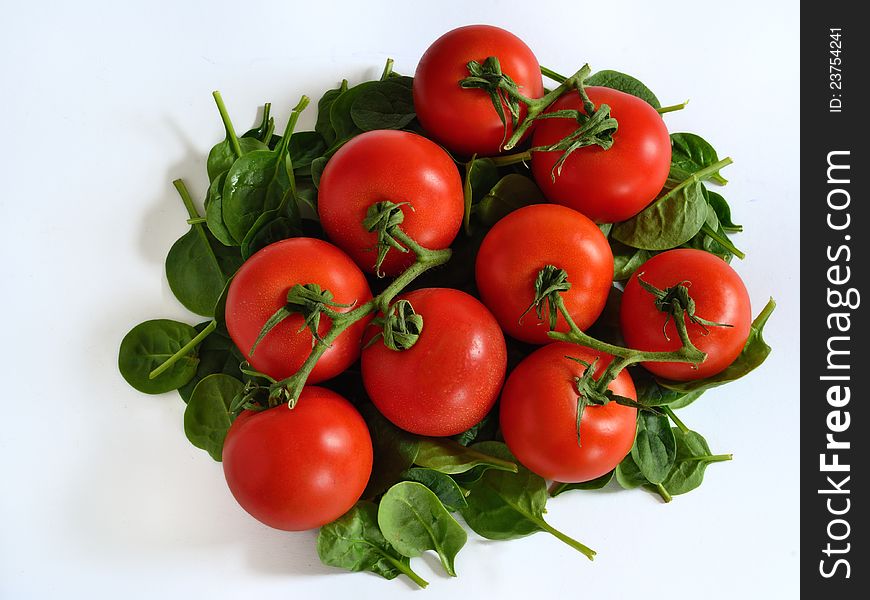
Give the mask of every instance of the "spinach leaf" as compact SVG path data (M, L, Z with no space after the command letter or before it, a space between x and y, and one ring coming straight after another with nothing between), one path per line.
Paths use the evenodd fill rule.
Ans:
M638 415L636 439L631 451L631 455L640 472L648 482L655 484L659 484L666 478L674 464L676 453L676 442L667 416L657 414L647 411L639 411Z
M610 244L614 259L614 281L624 281L630 278L638 268L653 256L653 253L647 250L634 248L624 244L614 239L610 239Z
M498 169L490 158L479 158L473 157L465 164L464 195L465 206L463 220L464 231L469 234L471 233L470 220L473 204L479 200L498 183Z
M498 428L498 407L496 406L480 421L462 433L453 436L453 439L459 444L463 446L467 446L476 441L483 441L493 439Z
M373 404L367 403L359 407L360 412L367 423L372 440L374 458L371 476L362 497L367 498L372 498L382 493L396 482L401 481L405 472L413 465L419 451L419 438L396 427L384 417L380 413Z
M312 181L315 187L319 187L320 178L329 158L323 156L313 160L310 167L311 169L311 175Z
M268 146L272 140L274 129L274 120L271 116L271 103L264 103L262 116L260 124L255 128L250 129L242 135L242 138L253 138Z
M310 166L313 161L323 155L327 150L327 145L322 135L315 131L304 131L293 133L288 144L288 151L293 167L295 173L305 175L310 174Z
M448 474L455 474L464 473L478 466L485 467L491 469L507 471L516 473L518 466L511 460L505 460L496 455L490 455L478 449L479 444L472 447L463 446L448 438L420 438L418 444L418 450L414 463L419 466L426 467Z
M434 493L448 511L455 512L467 506L465 498L465 494L456 482L448 475L432 469L415 467L407 470L402 474L402 478L407 481L413 481L424 485Z
M631 453L629 453L617 466L615 470L615 477L618 483L625 489L633 489L640 486L650 484L641 472Z
M361 501L340 518L322 527L319 532L316 545L319 558L323 564L346 569L354 572L369 571L388 579L393 579L403 573L422 588L429 585L410 568L410 560L398 553L386 540L378 527L377 519L378 507L371 502Z
M554 497L571 490L595 490L600 489L608 485L612 480L614 476L615 470L612 470L607 473L597 478L585 482L577 483L561 483L555 482L549 491L550 496Z
M184 431L189 441L196 447L207 451L215 461L221 461L223 444L234 417L230 410L233 399L243 391L244 384L236 378L219 373L210 375L201 380L194 389L184 414Z
M267 212L260 216L246 236L241 245L242 257L246 260L259 250L275 242L294 237L302 236L301 224L298 218L292 215L280 214L284 211L277 210Z
M720 373L707 378L684 382L677 382L658 379L658 383L663 387L680 393L701 392L728 383L742 377L761 365L770 353L771 349L763 339L763 328L777 305L771 298L765 307L752 323L749 336L741 352L732 364Z
M239 365L245 360L241 353L226 333L218 329L206 337L199 346L197 351L199 362L194 377L187 383L177 390L185 403L189 402L191 394L198 383L210 374L222 373L238 379L243 378ZM198 332L202 331L210 322L204 322L194 327Z
M473 211L480 220L484 227L489 228L502 218L517 209L528 205L546 202L546 198L532 179L523 175L513 173L503 176L478 203L473 207Z
M226 178L226 171L214 179L211 183L205 201L206 223L213 236L225 246L238 246L239 242L232 235L227 228L223 219L222 198L222 193Z
M330 114L331 107L334 101L349 88L347 80L343 80L339 88L335 89L329 90L323 94L318 103L318 112L315 127L315 131L321 135L327 146L331 147L336 140L336 133L334 128L331 123Z
M713 456L705 439L698 433L690 430L685 432L674 426L673 431L676 441L676 460L672 469L662 484L671 495L684 494L700 486L702 482L706 468L711 463L731 460L731 454Z
M121 374L130 385L139 391L150 394L159 394L174 390L184 385L195 376L199 360L195 351L181 358L166 371L152 380L148 377L150 373L196 337L198 331L192 326L172 320L158 319L141 323L132 329L123 339L120 346L118 363Z
M638 368L633 371L632 375L637 393L637 401L645 406L652 407L667 405L674 409L686 406L702 395L703 390L686 393L670 390L659 385L655 378L644 369Z
M638 214L628 220L615 224L611 231L611 237L622 243L635 248L649 250L665 250L677 247L687 242L699 232L707 219L707 203L703 194L703 184L696 181L685 181L675 188L667 192Z
M602 70L588 77L583 83L587 86L601 86L606 87L624 92L640 98L645 101L656 109L661 108L661 104L653 92L637 79L629 75L617 71L609 70Z
M217 144L210 150L207 160L207 169L209 181L213 181L221 174L229 170L238 157L235 154L228 136L228 138ZM259 140L253 137L243 137L238 139L239 145L243 156L252 152L257 151L268 150L268 146Z
M672 133L671 138L672 154L670 179L681 181L687 178L690 174L694 173L719 161L716 151L708 142L698 135L690 133ZM722 185L726 184L727 180L717 171L708 178L713 181Z
M381 499L378 510L378 524L385 539L401 554L408 557L420 556L426 550L436 551L446 572L452 576L456 576L455 565L455 557L467 541L467 534L460 524L452 517L435 494L425 486L417 482L405 481L396 484L389 489Z
M713 191L705 189L705 195L709 206L712 207L716 214L721 227L726 231L734 233L743 231L743 227L734 223L732 220L730 207L724 197Z
M395 77L386 80L371 82L360 91L350 107L350 115L353 122L361 131L368 131L382 129L401 129L410 123L416 116L410 86L397 82Z
M487 470L480 479L468 484L469 494L466 499L469 507L460 511L469 527L483 537L496 540L507 540L526 536L539 531L548 532L591 559L596 555L592 550L549 525L543 518L548 497L545 480L520 465L515 473L497 470ZM505 444L498 442L484 442L474 445L474 449L507 461L516 461Z

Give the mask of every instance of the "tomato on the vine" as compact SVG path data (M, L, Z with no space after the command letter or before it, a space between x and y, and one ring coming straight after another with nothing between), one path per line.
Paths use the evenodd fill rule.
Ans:
M644 366L654 374L667 379L685 381L709 377L722 371L736 359L748 339L751 325L751 309L749 295L740 277L724 260L707 252L694 249L675 249L654 256L640 267L626 285L621 301L620 318L623 337L630 347L647 351L677 351L682 345L673 317L655 307L655 296L640 285L638 278L661 290L680 284L685 285L694 303L694 314L704 320L722 324L722 326L702 324L684 316L691 343L708 356L698 367L684 363L645 362Z
M313 337L301 314L293 313L276 325L260 341L251 355L250 351L267 321L285 305L288 291L296 284L304 285L313 283L333 293L335 303L349 305L331 310L346 312L371 299L372 294L365 276L347 255L326 241L310 238L291 238L267 246L248 259L234 276L227 294L225 314L227 328L233 341L254 369L279 380L290 376L299 369L312 350ZM353 324L336 339L318 360L308 379L308 383L317 383L338 375L358 358L361 337L367 322L367 318ZM331 325L331 318L321 316L318 333L325 336Z
M529 343L542 344L550 341L546 307L543 322L537 318L534 310L526 312L534 300L536 276L545 266L550 265L566 270L571 288L561 295L568 312L581 330L587 328L597 319L604 307L612 284L614 263L611 250L604 235L592 221L578 212L558 205L540 204L522 208L501 219L486 235L476 258L476 282L483 302L495 316L502 328L511 336ZM569 327L564 318L559 314L556 331L566 332Z
M372 443L366 423L356 409L339 394L321 387L305 387L293 410L284 405L236 419L226 436L223 449L223 468L228 485L234 497L247 512L265 524L278 529L296 531L315 528L335 520L351 508L361 495L370 477L373 459Z
M611 88L591 86L584 89L596 107L605 104L610 106L612 116L618 123L618 129L613 135L613 145L607 150L595 145L580 148L571 153L562 165L561 173L554 172L554 167L562 152L558 151L532 151L531 169L537 183L548 200L577 210L600 224L623 221L639 213L659 194L667 178L671 159L671 145L668 131L662 118L652 106L635 96ZM577 122L567 118L545 118L536 122L532 147L552 145L577 129ZM547 111L570 110L584 110L579 94L569 93L559 98Z
M429 288L409 292L398 299L410 302L415 313L422 317L423 325L419 337L411 347L403 350L391 350L378 338L363 350L361 363L363 382L370 398L384 416L399 427L416 434L432 436L448 436L464 431L480 421L494 405L504 379L507 357L505 340L497 322L485 306L472 296L461 291L447 288Z
M448 247L457 235L464 213L463 184L457 167L448 154L434 142L411 132L388 130L379 130L363 133L342 146L328 161L320 179L318 194L318 211L321 223L330 240L345 251L365 272L374 273L377 256L377 233L366 231L363 222L371 205L385 201L400 204L404 219L400 226L402 230L423 247L434 251ZM414 253L390 249L381 265L380 272L387 275L398 275L414 262Z
M544 92L540 66L535 56L525 43L510 32L488 25L472 25L458 28L444 34L429 47L422 57L415 72L413 87L414 104L417 116L425 131L452 152L463 158L476 154L486 156L499 154L503 143L513 130L510 112L504 107L507 131L494 106L490 96L484 89L463 89L458 82L469 76L467 65L470 61L482 62L489 57L496 57L499 61L502 71L514 81L523 95L532 99L541 97ZM525 105L520 104L520 121L526 115Z
M500 423L505 440L511 451L523 465L544 478L567 483L582 482L597 478L615 468L632 448L636 427L636 409L611 401L604 405L588 405L583 412L578 440L577 422L578 394L574 381L586 371L585 365L566 357L577 358L591 364L596 361L594 375L598 377L613 358L609 355L574 344L558 342L540 348L523 360L509 375L501 396ZM607 386L613 393L636 401L636 391L630 375L624 370Z

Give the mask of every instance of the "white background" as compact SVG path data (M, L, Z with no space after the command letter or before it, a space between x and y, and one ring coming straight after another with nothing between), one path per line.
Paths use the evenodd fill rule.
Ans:
M691 98L688 110L665 117L671 131L698 131L734 161L724 193L747 232L735 238L749 258L736 266L750 290L756 313L772 294L780 302L766 332L774 351L764 368L738 383L717 389L680 414L687 424L705 434L714 452L734 452L734 462L711 465L702 488L665 506L643 491L570 493L549 503L548 520L600 552L593 564L544 533L513 542L487 542L473 535L456 562L459 579L446 578L431 555L411 562L432 585L420 596L433 599L492 593L504 598L564 597L635 598L647 592L675 598L797 598L799 363L798 6L789 2L428 2L274 2L82 2L65 4L4 2L0 62L2 276L2 370L4 418L0 433L0 598L399 598L413 593L406 579L388 582L370 574L352 574L319 565L312 532L288 534L263 527L240 510L227 491L219 465L187 442L182 431L183 404L175 393L151 398L131 390L116 371L118 343L131 326L147 318L165 317L197 322L174 301L163 275L163 259L172 242L186 230L185 212L169 181L183 176L197 198L206 192L205 153L224 134L210 92L220 88L240 131L254 123L256 106L273 101L280 131L291 108L303 92L315 98L346 76L352 83L378 75L388 55L396 59L396 71L411 74L422 51L440 34L464 23L487 22L508 28L525 40L543 64L567 74L583 64L631 72L648 84L666 105ZM308 109L301 124L310 128L315 111Z

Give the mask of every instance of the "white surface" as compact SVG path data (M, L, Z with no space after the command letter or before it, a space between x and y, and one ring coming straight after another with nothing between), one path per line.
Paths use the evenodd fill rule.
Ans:
M667 105L691 98L689 109L666 117L670 129L697 131L735 160L724 192L747 232L736 239L750 257L738 266L758 311L771 294L780 301L766 334L775 351L760 373L714 392L680 414L688 424L706 435L714 452L734 452L733 463L711 466L703 488L663 506L645 492L572 493L551 502L548 520L600 552L593 564L544 533L513 542L486 542L473 535L457 561L458 579L447 579L431 555L412 564L431 584L423 596L432 599L492 593L504 598L558 597L635 598L644 591L674 598L795 598L798 592L798 205L798 17L796 3L532 2L533 12L518 2L432 2L296 3L275 1L270 3L80 2L50 8L47 3L4 3L0 56L3 185L0 194L2 277L4 423L0 433L0 598L399 598L410 594L410 584L321 567L314 551L314 533L287 534L262 527L237 508L226 488L219 465L188 444L182 431L183 404L174 393L152 398L130 389L115 369L120 338L138 321L161 316L197 322L173 300L163 276L163 259L171 243L186 230L184 210L169 181L184 176L196 198L205 194L204 154L223 132L209 92L221 89L239 130L254 122L256 105L272 100L279 128L302 92L316 98L343 77L356 81L378 75L387 56L395 57L397 71L411 74L422 51L440 34L463 23L488 22L511 29L531 46L542 63L564 73L582 65L623 70L642 78ZM598 6L611 25L592 22ZM301 122L309 128L315 115L310 108Z

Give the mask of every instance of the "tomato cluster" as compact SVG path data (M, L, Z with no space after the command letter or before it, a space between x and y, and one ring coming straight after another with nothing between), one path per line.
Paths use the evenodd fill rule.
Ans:
M447 32L426 51L412 80L386 71L380 81L332 90L320 100L317 131L292 133L307 97L296 107L283 137L274 136L267 108L261 127L237 139L217 95L228 138L209 154L210 186L206 220L199 217L183 186L177 184L191 217L191 233L176 244L189 254L199 242L215 264L205 293L181 280L187 268L166 265L174 291L196 290L186 306L215 306L211 322L197 329L168 321L150 321L134 329L122 343L119 365L130 383L149 394L178 388L188 402L184 426L190 440L222 461L228 487L244 510L270 527L299 531L353 518L361 536L371 524L371 506L358 500L380 497L386 488L377 462L385 447L403 464L387 468L387 485L402 481L429 486L439 495L432 519L451 505L452 474L471 487L482 478L472 468L523 469L560 485L609 480L615 470L625 486L648 485L667 498L699 484L685 481L687 470L718 460L669 409L756 367L769 352L752 320L748 292L728 261L738 253L726 234L737 230L724 199L703 187L702 180L722 181L715 151L694 134L670 135L651 92L627 75L589 76L588 66L547 92L536 56L517 36L492 26L474 25ZM660 465L636 443L655 426L667 454ZM349 568L415 576L400 560L388 567L352 562ZM523 528L495 532L468 513L469 526L494 539L506 539ZM490 451L453 461L473 439ZM411 465L442 465L428 473L414 473ZM693 452L685 470L678 463L677 452ZM412 484L387 495L420 493ZM158 366L152 358L174 352L173 358ZM485 446L503 440L507 450Z

